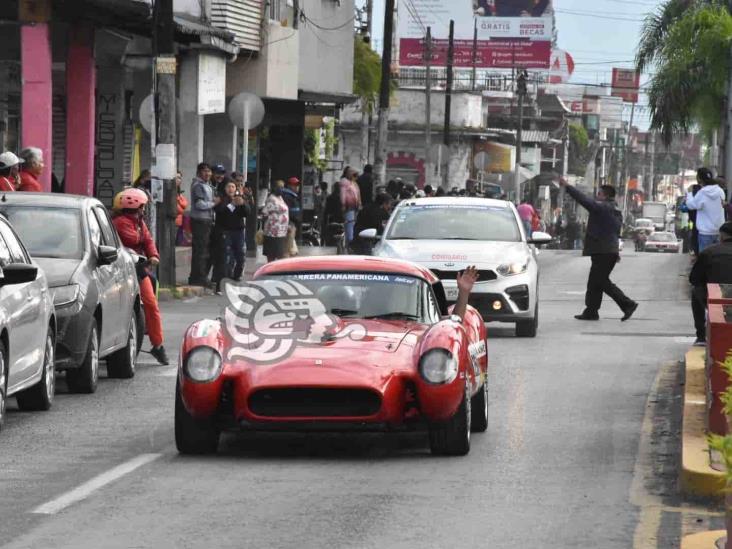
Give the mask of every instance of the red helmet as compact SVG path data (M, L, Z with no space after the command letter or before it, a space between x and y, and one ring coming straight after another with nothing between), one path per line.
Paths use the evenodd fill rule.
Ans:
M148 196L144 191L134 188L126 188L115 196L113 206L114 210L132 209L136 210L148 203Z

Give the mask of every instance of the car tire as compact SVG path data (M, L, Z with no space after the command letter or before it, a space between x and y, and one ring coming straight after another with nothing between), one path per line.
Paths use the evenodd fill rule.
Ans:
M6 419L7 397L7 367L5 349L3 343L0 341L0 429L1 431Z
M518 338L533 338L537 336L539 321L539 307L537 302L534 313L534 317L529 320L523 320L516 323L515 333Z
M480 389L471 399L471 432L485 432L488 428L488 391L487 376Z
M176 382L175 416L174 425L176 446L180 454L199 455L211 454L217 451L220 435L220 431L212 420L199 420L191 416L182 400L179 382Z
M466 390L458 410L452 418L445 422L435 423L430 426L429 431L429 438L431 451L433 455L456 456L463 456L468 454L470 450L470 439L472 412L471 411L471 400L468 393L468 388L466 384Z
M67 370L66 374L67 384L70 391L74 393L80 393L91 394L95 392L97 388L99 369L99 341L98 330L96 321L93 321L91 329L86 354L82 363L78 369L73 369Z
M116 351L107 357L107 367L108 377L120 379L130 379L134 377L138 352L138 322L137 315L133 314L129 322L126 345L122 348Z
M136 351L139 356L139 354L143 344L146 330L146 326L144 314L143 307L140 302L137 307L133 309L135 318L137 325L137 346Z
M18 407L23 411L45 411L50 409L53 403L55 392L55 337L51 328L49 327L46 338L42 374L40 381L33 386L17 394L17 399Z

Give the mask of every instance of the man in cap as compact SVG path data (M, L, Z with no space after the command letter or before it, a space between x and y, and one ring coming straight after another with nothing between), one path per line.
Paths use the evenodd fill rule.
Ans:
M689 280L692 285L692 310L696 332L696 340L694 345L706 345L706 318L707 284L711 283L726 284L732 284L732 222L727 221L719 228L720 242L712 245L700 252L689 276Z
M287 205L288 206L290 223L299 231L302 221L302 209L299 190L300 180L296 177L290 177L287 181L287 185L282 191L282 197Z
M15 191L19 183L19 175L20 165L25 162L13 153L8 151L0 154L0 191Z
M217 196L221 197L225 197L225 191L226 185L229 181L229 180L226 168L222 164L218 164L212 167L212 183L216 190Z

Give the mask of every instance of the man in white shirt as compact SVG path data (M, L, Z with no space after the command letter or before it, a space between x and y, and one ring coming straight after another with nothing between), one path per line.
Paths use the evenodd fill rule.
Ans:
M696 210L696 226L699 237L699 252L710 246L719 242L719 229L725 221L724 209L725 193L714 178L712 172L706 168L700 168L697 173L697 180L702 187L695 196L692 192L687 193L686 206L692 210Z

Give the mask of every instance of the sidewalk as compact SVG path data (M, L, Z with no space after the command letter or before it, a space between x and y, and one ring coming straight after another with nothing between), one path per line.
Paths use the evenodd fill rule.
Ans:
M191 247L176 247L176 281L179 286L187 287L190 270L191 256ZM244 275L245 279L249 279L257 269L266 263L266 259L262 254L262 249L260 245L257 251L257 257L247 257ZM336 247L321 247L299 246L299 256L335 255L336 251Z

